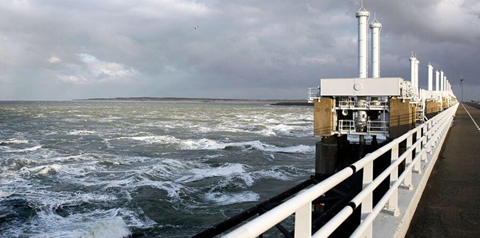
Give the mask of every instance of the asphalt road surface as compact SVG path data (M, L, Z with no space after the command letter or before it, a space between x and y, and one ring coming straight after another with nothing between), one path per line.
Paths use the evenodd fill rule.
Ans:
M480 132L473 120L478 124L480 123L480 108L473 105L465 104L461 104L458 109L453 125L448 135L441 153L432 172L413 219L406 237L414 238L433 237L480 237ZM471 118L467 112L470 112Z

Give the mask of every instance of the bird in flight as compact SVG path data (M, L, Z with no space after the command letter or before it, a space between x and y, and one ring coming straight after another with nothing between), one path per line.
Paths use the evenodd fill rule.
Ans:
M198 29L199 27L200 26L195 26L194 30L195 29Z

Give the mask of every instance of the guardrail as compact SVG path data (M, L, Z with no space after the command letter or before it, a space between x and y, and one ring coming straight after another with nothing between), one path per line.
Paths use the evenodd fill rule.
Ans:
M262 234L294 213L294 230L296 238L311 237L327 237L331 234L361 205L361 222L351 236L356 237L373 237L372 228L373 222L382 209L388 212L393 216L398 216L401 212L398 206L398 187L404 187L410 190L413 189L412 178L412 172L422 173L421 162L427 163L427 153L432 153L435 147L441 147L452 122L459 103L437 115L423 124L409 131L400 137L395 139L386 145L367 155L348 167L336 173L320 183L302 191L296 196L290 199L271 210L239 227L223 237L255 237ZM311 230L312 216L312 201L361 170L363 170L363 189L334 217L313 235ZM391 153L391 165L374 179L373 172L373 162L387 152ZM390 177L390 188L373 208L373 190L388 177ZM399 145L406 140L406 152L399 155ZM398 175L399 167L405 160L405 168L402 173ZM438 155L438 150L435 155Z
M373 135L384 135L388 133L388 122L384 121L367 121L367 127L365 132L359 132L357 133L354 120L338 120L338 132L341 134L363 134L367 133Z
M316 99L320 99L321 98L320 95L320 87L311 87L313 88L308 88L308 102L311 103Z

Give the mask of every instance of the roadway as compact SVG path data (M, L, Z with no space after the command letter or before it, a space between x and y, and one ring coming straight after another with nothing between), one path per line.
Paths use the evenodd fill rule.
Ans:
M433 237L480 237L480 131L472 120L475 120L477 124L480 124L480 107L477 105L462 104L458 108L456 116L441 153L432 172L412 221L406 237L414 238ZM467 111L470 113L471 117L468 115Z

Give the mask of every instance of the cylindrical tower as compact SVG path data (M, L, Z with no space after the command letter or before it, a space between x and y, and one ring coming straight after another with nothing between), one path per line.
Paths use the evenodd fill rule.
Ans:
M413 52L411 58L410 56L411 68L411 83L414 88L415 86L415 78L416 72L415 74L416 70L415 71L416 63L416 59L414 55L413 56Z
M380 76L380 33L382 26L382 24L375 18L370 25L371 30L372 48L372 77L375 78L379 78Z
M436 85L435 90L438 91L439 91L439 74L440 74L438 70L436 70Z
M418 59L416 59L415 64L415 86L417 90L417 94L418 93L419 83L419 63Z
M370 13L362 6L358 11L357 10L356 16L358 19L358 55L359 77L362 78L367 78L368 76L368 49L367 51L368 43L368 27L367 23L368 19Z
M433 89L433 67L430 63L427 65L428 71L428 91L432 91Z
M444 74L443 70L441 70L440 73L440 91L443 91Z
M444 82L443 91L447 91L447 84L448 80L446 76L444 76Z

